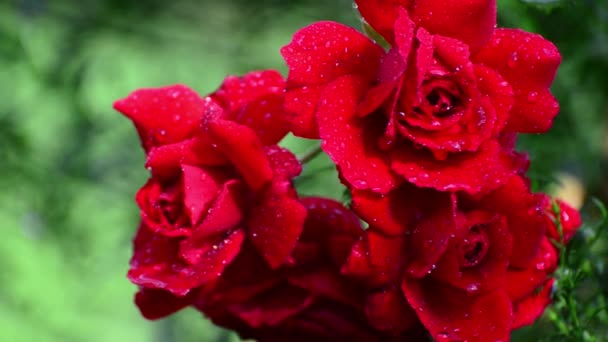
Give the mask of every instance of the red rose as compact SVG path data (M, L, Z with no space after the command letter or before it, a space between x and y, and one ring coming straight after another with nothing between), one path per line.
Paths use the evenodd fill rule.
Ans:
M243 251L226 270L216 283L201 290L195 306L217 324L235 330L244 338L251 338L261 341L310 341L316 339L324 341L330 339L360 341L378 341L389 336L376 331L366 323L362 310L363 302L361 287L340 275L340 268L346 259L352 246L363 233L357 217L341 205L333 200L318 198L306 198L301 200L308 210L305 228L292 256L293 263L274 270L270 269L258 255L256 250L245 245Z
M306 137L320 137L323 141L323 148L338 166L344 179L355 189L368 189L382 193L388 192L404 179L421 187L475 193L494 189L505 183L520 168L521 158L513 155L511 144L503 136L518 132L543 132L549 128L559 106L548 90L561 57L554 45L537 35L510 29L495 29L495 5L493 1L435 1L377 0L358 2L363 17L393 45L388 53L357 31L337 23L319 22L300 30L281 51L289 67L285 107L292 115L292 127L294 134Z
M566 243L572 238L578 229L582 224L581 214L574 208L562 200L557 199L556 202L559 208L559 224L561 224L563 238L563 242ZM557 226L558 222L552 206L551 200L548 196L546 202L547 222L548 229L546 234L551 238L557 241L560 241L560 237Z
M437 341L467 340L472 341L507 341L511 330L539 314L539 305L530 304L528 300L536 288L545 284L556 263L550 254L545 253L545 221L542 210L543 196L530 194L526 181L516 175L499 189L483 196L472 196L461 193L445 193L404 185L384 196L365 191L354 191L353 196L353 207L370 225L364 238L355 245L343 272L367 283L372 297L380 289L386 289L403 300L398 311L400 316L412 310ZM396 300L376 302L368 300L368 311L398 312L384 307ZM516 282L517 277L529 277L526 281ZM555 252L549 244L550 252Z
M276 268L287 261L301 232L306 210L297 200L290 180L301 172L300 164L291 153L273 144L285 134L283 116L276 72L250 73L241 79L229 78L218 92L203 100L185 87L177 87L182 95L190 91L185 104L181 96L173 97L176 87L137 91L126 99L117 102L116 108L128 108L127 116L139 118L134 120L148 153L147 165L153 176L138 193L136 198L141 210L142 222L134 242L134 253L128 275L131 281L144 288L166 290L177 296L184 296L194 289L217 278L228 264L238 255L244 240L250 241L271 268ZM180 115L179 108L187 109L202 115L182 122L160 117L158 115ZM161 141L153 139L157 123L163 123L167 139ZM277 118L274 124L263 125L269 118ZM184 128L195 121L194 128ZM166 108L177 109L167 113Z
M285 82L278 72L272 70L249 72L242 77L230 76L225 79L221 87L213 94L203 100L192 90L182 85L137 90L124 99L115 102L113 107L132 120L139 134L144 149L148 152L151 148L176 143L191 138L198 132L202 118L216 108L203 104L211 98L220 105L223 118L241 123L254 129L264 144L277 144L289 130L282 109Z

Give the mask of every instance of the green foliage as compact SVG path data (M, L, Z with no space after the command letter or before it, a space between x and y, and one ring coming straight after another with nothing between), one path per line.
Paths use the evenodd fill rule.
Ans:
M316 20L336 20L359 28L358 18L353 13L350 0L329 1L308 0L152 1L121 0L11 0L0 2L0 219L2 235L0 243L0 341L134 341L229 341L237 338L201 319L199 314L190 309L160 323L142 320L131 300L135 289L125 278L130 252L130 240L139 216L132 196L147 176L135 131L129 122L111 109L112 102L137 88L183 83L204 94L215 89L226 74L241 74L252 69L273 68L286 71L278 51L297 29ZM534 174L550 180L556 170L566 170L578 175L593 195L606 199L606 184L601 171L606 162L604 147L608 95L608 3L601 1L563 1L550 12L529 6L518 0L499 0L500 26L519 27L542 34L556 42L565 59L553 88L563 107L550 134L522 138L520 148L531 152ZM604 268L608 254L606 234L598 234L594 225L587 225L564 253L565 267L560 270L555 305L540 323L517 334L516 340L536 341L547 335L546 327L556 325L559 336L577 338L587 335L600 342L607 333L606 295L608 280ZM343 200L343 187L336 180L338 175L326 155L321 155L309 163L295 184L304 195L321 195ZM289 137L282 143L301 155L318 143ZM599 214L590 214L587 222L599 222ZM576 316L569 315L575 307Z
M556 341L600 341L599 336L608 336L608 312L607 299L602 290L602 280L606 277L604 256L607 252L605 244L598 243L605 238L604 234L608 223L608 211L601 201L594 199L594 203L600 213L596 223L589 223L595 219L589 217L576 238L567 247L560 241L553 241L560 252L560 265L555 275L557 279L553 305L548 311L548 317L556 328L555 333L546 337ZM555 223L560 234L560 240L563 240L561 218L558 205L554 203L554 212L557 218Z

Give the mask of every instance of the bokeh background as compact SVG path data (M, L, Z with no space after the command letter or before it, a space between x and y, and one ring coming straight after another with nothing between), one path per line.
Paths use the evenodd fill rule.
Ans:
M125 278L138 211L132 197L147 177L137 136L130 122L112 109L112 102L137 88L184 83L203 94L213 91L227 74L241 74L254 69L275 68L286 73L278 49L289 42L294 31L316 20L334 20L360 27L351 0L225 0L219 1L173 0L1 0L0 13L0 341L88 341L166 342L171 341L238 341L237 337L208 323L190 309L162 321L150 322L141 318L131 299L136 289ZM557 193L583 209L588 220L596 222L599 210L589 205L592 195L605 201L608 197L608 25L608 1L499 0L499 26L518 27L541 34L556 43L565 58L553 88L563 107L550 134L522 137L519 148L529 152L534 163L530 172L536 188ZM608 263L605 234L590 249L584 246L589 237L597 236L598 227L588 226L578 239L582 250L570 261L572 269L588 267L589 273L573 294L580 311L594 314L581 321L586 335L599 341L608 340L606 302L608 279L603 266ZM343 197L325 157L309 166L297 184L303 193ZM563 308L555 307L536 325L516 334L515 341L537 341L558 330ZM289 139L286 143L297 152L306 150L311 143Z

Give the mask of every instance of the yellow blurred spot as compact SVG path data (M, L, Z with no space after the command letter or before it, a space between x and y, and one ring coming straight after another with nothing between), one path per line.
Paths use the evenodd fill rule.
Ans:
M558 182L549 189L550 194L554 197L562 200L569 204L576 209L580 209L583 205L586 193L585 187L579 178L571 174L563 172L561 172L556 175Z

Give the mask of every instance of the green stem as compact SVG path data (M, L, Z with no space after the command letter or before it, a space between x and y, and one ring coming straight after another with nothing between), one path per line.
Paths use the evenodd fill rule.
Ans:
M320 145L312 148L309 151L305 152L303 156L299 158L301 164L304 165L316 158L323 150L322 150Z

